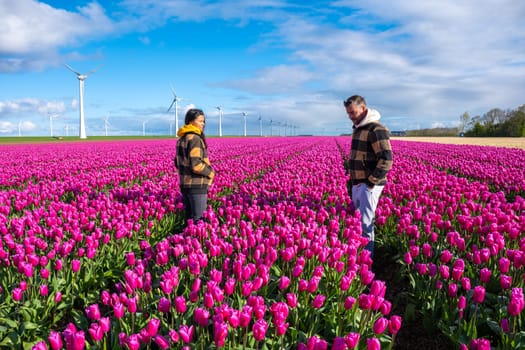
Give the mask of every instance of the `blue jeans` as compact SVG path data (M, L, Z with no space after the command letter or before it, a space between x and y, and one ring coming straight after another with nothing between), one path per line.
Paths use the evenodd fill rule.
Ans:
M360 211L361 215L362 236L369 239L369 242L365 248L373 255L374 245L374 233L375 213L381 193L382 193L384 186L375 186L371 189L367 187L365 183L360 183L352 186L352 200L356 209Z
M203 214L206 209L207 205L207 193L202 194L184 193L183 191L183 202L185 209L186 220L192 219L196 223L197 221L202 219Z

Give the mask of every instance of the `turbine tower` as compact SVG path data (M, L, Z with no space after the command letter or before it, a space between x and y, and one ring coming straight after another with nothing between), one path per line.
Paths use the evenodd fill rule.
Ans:
M79 81L79 102L80 118L79 135L80 139L87 139L86 132L85 124L84 109L84 80L90 75L96 71L96 69L94 69L85 74L82 74L76 71L68 65L66 63L65 66L75 74L76 74Z
M263 134L262 123L262 118L260 114L259 113L258 121L259 119L260 129L260 135L262 138Z
M244 124L244 136L247 136L246 123L246 118L247 114L246 112L242 112Z
M149 120L144 120L142 124L143 136L146 136L146 125Z
M50 137L53 137L53 119L58 118L59 115L57 114L53 114L48 112L49 119L50 123Z
M178 101L184 100L183 99L183 98L177 96L177 95L172 85L171 87L172 92L174 96L173 100L170 106L167 111L168 113L175 104L175 132L177 132L179 128L178 117Z
M109 118L110 117L106 116L105 115L104 120L105 135L107 138L108 134L108 128L111 124L109 122Z
M222 107L220 106L218 106L214 108L218 109L219 113L219 137L222 137Z

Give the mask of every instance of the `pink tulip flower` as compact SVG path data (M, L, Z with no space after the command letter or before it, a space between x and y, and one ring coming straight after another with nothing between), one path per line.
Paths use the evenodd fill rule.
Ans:
M38 342L30 349L35 350L48 350L47 347L47 345L45 341L42 341Z
M86 315L88 319L93 320L99 320L101 316L101 313L98 304L90 304L85 310Z
M298 300L297 299L297 295L294 293L287 293L286 296L287 303L290 308L294 309L297 305Z
M71 263L71 268L74 273L78 272L80 270L81 264L80 260L76 259L73 259Z
M151 318L147 324L146 327L147 334L151 337L155 336L158 332L158 331L160 324L160 320L155 318Z
M98 342L103 339L104 335L104 333L102 329L98 323L91 323L89 328L88 331L88 332L90 336L93 341Z
M379 339L375 338L368 338L367 341L367 350L380 350L381 348L380 342Z
M109 317L101 317L98 322L99 324L99 325L104 333L108 333L111 327L111 322Z
M263 319L262 318L257 320L254 324L252 328L253 335L255 340L257 341L261 341L265 338L268 327L268 326L267 322Z
M153 337L155 343L160 349L165 350L170 348L170 344L168 340L169 339L167 339L161 335L155 335L154 338Z
M480 272L480 279L482 283L487 284L490 280L490 279L492 272L487 268L482 268Z
M191 343L193 339L194 333L194 327L193 325L189 326L185 325L181 325L178 332L180 336L184 343Z
M210 313L208 310L201 308L196 308L194 311L194 319L197 324L202 327L206 327L208 325L210 318Z
M503 290L507 290L507 289L511 288L512 284L512 277L507 275L501 275L500 278L500 285Z
M23 290L20 288L14 288L12 292L12 297L14 301L20 301L22 299L23 295Z
M327 296L323 295L320 294L315 296L312 302L312 307L316 309L320 309L323 305L325 301L326 297Z
M221 322L214 322L214 328L213 326L214 336L214 342L217 347L222 347L225 345L226 339L228 335L228 327L227 323Z
M62 349L63 345L61 334L60 332L52 331L51 331L49 336L48 339L50 346L52 350L57 350Z
M56 304L57 303L61 302L62 298L62 293L58 291L55 294L54 300Z
M401 327L402 323L402 318L399 316L395 315L391 316L391 317L389 321L389 332L394 335L398 333Z
M48 289L48 285L44 284L39 286L40 294L40 295L44 297L48 295L49 291Z
M171 308L171 304L169 300L170 299L164 298L166 297L162 297L159 299L158 310L162 313L167 313L169 312Z
M508 307L508 311L511 316L518 316L522 312L525 307L525 300L523 290L522 288L513 288L512 290Z
M387 327L389 322L386 318L382 317L378 319L377 319L374 324L373 327L373 331L376 335L380 335L381 334L385 331Z
M169 331L168 334L171 341L171 342L175 343L175 344L179 342L180 338L179 334L175 329L174 331L173 329Z
M348 334L344 337L346 345L347 345L348 349L355 349L356 347L359 343L360 338L360 334L358 333L353 332Z
M477 285L479 286L474 287L473 296L473 301L478 304L483 303L485 296L485 288L481 286Z

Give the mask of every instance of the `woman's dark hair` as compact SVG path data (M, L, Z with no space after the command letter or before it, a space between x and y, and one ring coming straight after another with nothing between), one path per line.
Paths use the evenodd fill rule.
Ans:
M204 116L204 112L200 109L192 108L187 111L185 117L185 124L189 124L193 121L198 117L202 115L203 116Z
M187 111L185 117L185 125L189 124L200 116L205 116L203 111L200 109L192 108ZM207 148L207 144L206 139L204 132L201 132L200 136L203 141L205 148Z

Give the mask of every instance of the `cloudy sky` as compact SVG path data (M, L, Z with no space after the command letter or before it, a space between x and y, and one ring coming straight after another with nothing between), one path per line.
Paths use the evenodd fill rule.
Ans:
M395 0L339 1L233 0L220 1L198 0L132 0L110 1L70 0L0 0L0 136L33 135L79 135L79 79L64 64L83 74L90 73L84 83L84 106L87 135L158 134L175 134L175 108L168 111L175 94L181 99L177 102L179 126L183 123L185 110L190 106L202 108L207 116L207 132L209 136L218 134L218 105L223 109L223 135L243 135L245 112L248 135L340 134L351 129L342 104L343 99L354 94L364 95L370 107L380 110L383 122L391 131L457 125L461 114L481 115L493 108L514 109L525 103L525 2L513 0L435 0L421 1Z

